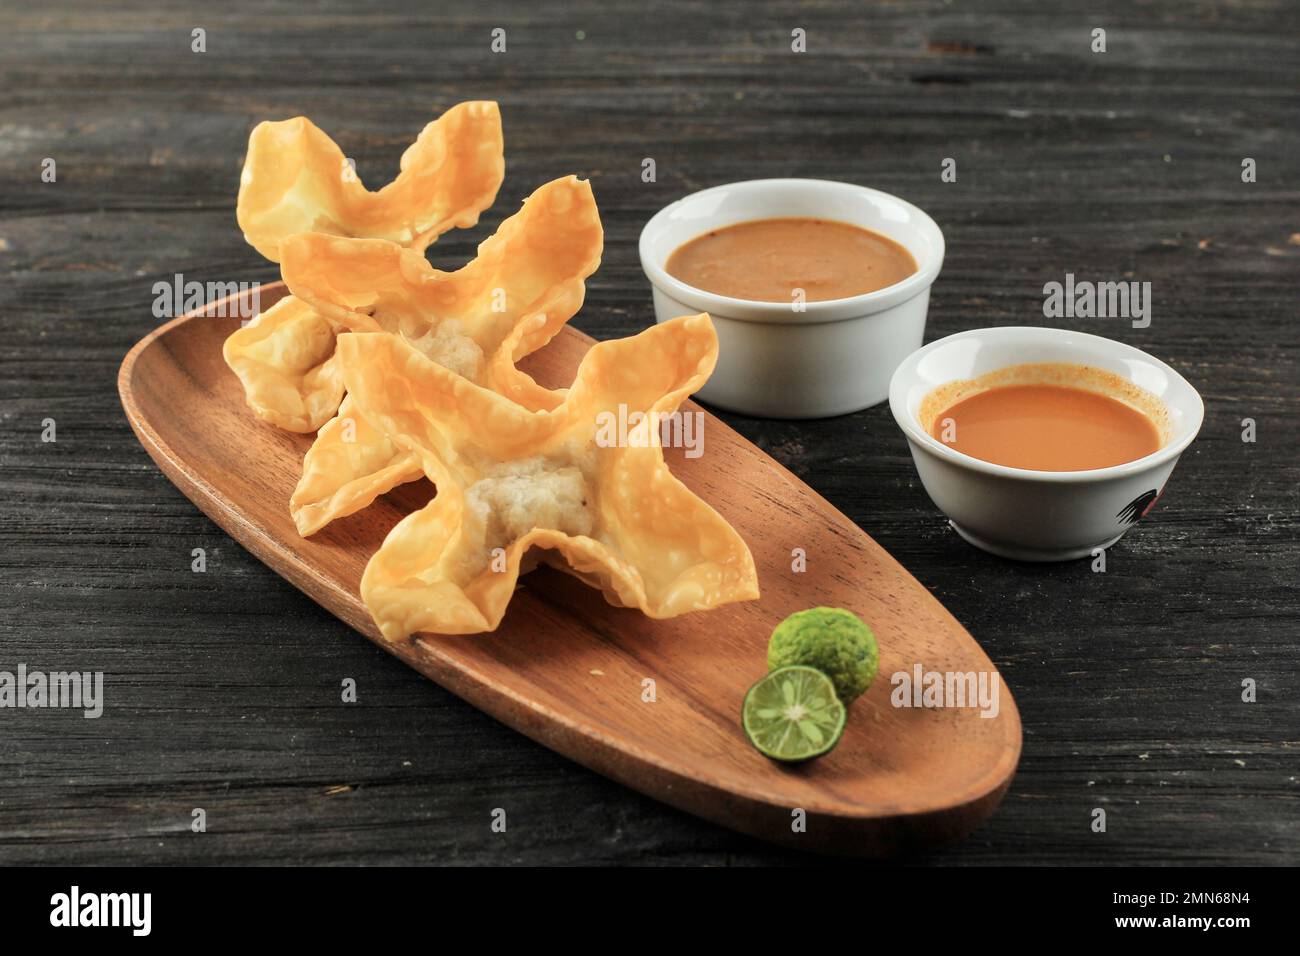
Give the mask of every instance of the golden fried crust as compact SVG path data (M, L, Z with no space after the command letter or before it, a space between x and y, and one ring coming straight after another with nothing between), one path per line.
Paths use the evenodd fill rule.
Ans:
M251 134L237 204L237 217L248 241L270 260L280 261L282 242L296 233L314 230L338 235L374 237L399 243L422 252L440 234L454 227L471 227L494 200L504 174L500 113L495 102L467 102L455 106L425 128L401 158L399 177L377 192L370 192L359 182L338 146L306 118L260 123ZM333 338L344 328L316 313L300 300L290 297L229 338L224 349L226 360L241 380L249 407L264 421L295 432L315 432L337 412L343 387L333 370Z
M347 240L315 234L298 235L284 243L283 273L291 289L339 329L394 334L434 353L430 357L460 375L530 410L552 409L562 402L565 390L546 390L516 368L515 361L545 345L583 304L586 278L597 269L603 249L603 232L589 182L566 176L542 187L480 247L478 257L456 273L436 270L417 254L383 241ZM344 430L331 420L305 458L303 476L291 500L291 512L301 534L310 535L333 519L354 513L397 484L421 476L418 467L392 467L394 455L389 438L366 422L362 411L352 406L346 416L352 423L349 442L343 443Z
M503 145L499 109L493 101L459 103L423 129L416 141L401 155L399 176L375 193L366 189L335 142L305 117L259 124L251 133L237 201L237 219L247 241L269 260L280 262L280 244L292 234L315 231L333 235L385 239L421 252L444 231L475 225L481 212L492 204L504 177Z
M672 320L631 338L601 343L590 349L565 400L552 410L527 410L434 364L396 337L361 333L340 337L338 358L352 402L396 447L416 454L423 472L439 487L436 499L398 524L366 567L361 594L386 638L395 641L416 632L472 633L496 629L505 611L530 548L548 548L563 559L567 570L601 590L611 603L637 608L657 619L758 597L756 569L748 547L728 522L669 473L649 416L633 429L628 441L610 446L596 442L602 412L633 411L668 414L707 379L717 358L717 338L707 314ZM586 533L576 534L538 526L498 542L483 530L500 523L500 515L473 501L477 490L521 461L546 461L560 470L582 469Z
M302 234L283 243L282 274L291 292L333 321L353 331L384 331L401 335L416 345L451 328L475 344L484 359L470 379L532 409L554 407L564 395L541 388L514 363L545 345L582 306L586 279L598 268L603 250L603 231L590 183L570 176L543 185L479 247L476 258L458 271L446 272L433 268L421 255L384 241L340 239L320 234Z
M532 410L557 406L565 393L540 387L514 363L549 342L582 305L586 278L598 268L603 248L603 231L589 182L566 176L542 187L480 247L478 258L454 273L433 269L422 256L383 240L342 239L318 234L299 235L284 241L283 275L295 294L228 339L224 356L244 384L246 400L260 418L293 431L308 432L321 428L337 411L343 388L332 371L333 340L340 332L389 330L421 344L435 338L439 348L458 343L472 355L467 364L452 368Z
M350 398L345 398L336 416L322 428L304 460L303 474L291 498L290 511L300 535L309 536L334 519L352 514L371 504L376 498L403 483L418 479L423 473L418 456L397 446L356 411Z
M289 295L226 338L223 348L224 359L243 384L247 403L258 417L273 425L294 432L314 432L334 415L343 396L344 386L334 361L336 326L301 301Z

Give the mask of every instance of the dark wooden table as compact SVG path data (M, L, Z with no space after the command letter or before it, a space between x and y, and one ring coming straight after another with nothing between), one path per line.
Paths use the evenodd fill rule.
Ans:
M987 557L959 540L920 489L903 440L885 407L821 422L729 421L830 499L901 560L980 640L1015 691L1026 729L1021 767L1002 809L973 837L920 863L1284 863L1300 857L1300 617L1297 613L1298 385L1296 293L1300 270L1300 8L1288 3L1106 3L1090 14L1069 3L725 4L694 3L432 4L198 5L5 0L0 13L0 322L0 670L104 670L104 717L65 711L0 709L0 863L758 863L807 861L681 814L594 775L495 723L362 640L235 545L164 479L135 441L118 405L114 378L125 350L154 326L152 285L177 273L203 282L276 279L235 227L234 196L248 130L259 120L306 114L336 138L371 185L392 177L400 152L426 121L460 99L499 99L506 127L507 182L479 229L450 234L435 247L439 264L458 264L536 185L567 172L592 177L607 232L606 256L575 325L600 338L629 334L652 320L635 248L640 226L664 203L696 189L745 177L804 176L851 180L898 193L927 209L945 230L949 254L932 296L927 339L990 324L1067 325L1150 349L1187 375L1206 397L1207 421L1154 514L1110 551L1105 574L1085 562L1033 567ZM1044 319L1042 286L1064 277L1151 282L1153 322ZM340 703L341 680L358 683L358 703ZM507 53L490 52L492 28L506 29ZM490 830L494 807L508 809L507 833ZM792 29L807 30L807 53L791 53ZM206 548L207 573L191 571L191 549ZM190 832L193 808L206 809L207 833ZM1095 807L1107 809L1107 833L1089 829ZM658 182L641 182L643 158L656 159ZM957 182L940 181L944 157L957 160ZM193 28L206 29L207 53L191 52ZM1095 27L1107 30L1105 54L1090 51ZM1242 183L1244 157L1256 160L1257 182ZM44 158L56 160L57 182L41 182ZM55 419L57 443L40 441L45 418ZM1258 700L1242 702L1244 678L1257 682ZM1241 441L1245 418L1256 421L1257 441Z

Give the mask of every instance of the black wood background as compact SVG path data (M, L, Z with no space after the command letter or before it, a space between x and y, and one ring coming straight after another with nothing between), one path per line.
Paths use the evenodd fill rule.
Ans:
M0 6L0 399L0 668L104 670L108 709L99 721L60 711L0 710L0 862L327 863L755 863L810 861L691 818L598 777L495 723L362 640L237 547L163 478L129 432L114 389L121 356L154 325L151 285L177 272L204 282L277 278L236 229L234 201L247 132L258 120L306 114L336 138L372 186L391 178L404 145L438 112L463 98L497 98L504 112L508 174L497 203L477 230L450 234L435 247L439 265L456 266L538 184L568 172L592 177L607 232L606 256L575 325L600 338L632 333L653 318L635 247L640 226L663 204L703 186L770 175L838 178L880 187L926 207L947 233L948 261L933 291L927 339L982 325L1057 324L1112 336L1166 358L1203 391L1208 418L1155 513L1110 551L1105 574L1082 562L1040 568L996 560L960 542L925 496L887 408L810 424L728 419L841 508L903 562L980 640L1015 691L1025 726L1023 763L1001 811L969 840L913 863L1284 863L1300 857L1300 697L1297 693L1297 279L1300 275L1300 8L1285 2L941 3L474 3L206 5L5 0ZM1041 286L1065 274L1152 282L1154 321L1141 331L1120 320L1044 320ZM357 679L359 703L339 702L342 678ZM508 833L490 832L491 808L507 808ZM489 52L492 28L507 30L507 53ZM192 808L207 810L208 833L190 832ZM190 52L192 28L207 29L207 53ZM1090 52L1092 28L1107 29L1107 53ZM1094 807L1108 810L1108 832L1090 832ZM957 159L958 182L940 182L943 158ZM57 443L40 442L42 419L57 420ZM807 30L807 53L790 52L793 28ZM40 182L43 158L57 160L57 183ZM656 159L658 182L641 182L642 158ZM194 547L207 549L207 573L190 571ZM1257 161L1258 182L1242 183L1242 158ZM1258 701L1242 702L1242 679L1257 681ZM1257 442L1241 441L1244 418L1257 422Z

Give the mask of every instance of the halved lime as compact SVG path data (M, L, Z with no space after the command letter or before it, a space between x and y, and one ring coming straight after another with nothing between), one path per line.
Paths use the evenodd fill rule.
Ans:
M752 744L764 755L779 761L796 762L819 756L831 750L838 743L845 725L847 711L836 695L833 683L824 673L811 667L796 665L781 668L771 672L752 686L746 695L742 708L743 727Z

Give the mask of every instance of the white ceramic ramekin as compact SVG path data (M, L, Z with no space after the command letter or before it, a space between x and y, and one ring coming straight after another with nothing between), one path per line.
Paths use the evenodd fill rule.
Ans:
M853 412L885 400L891 375L902 359L922 343L930 287L940 271L946 246L936 223L920 209L887 193L847 183L804 179L769 179L733 183L694 193L662 209L645 225L639 241L640 262L652 286L656 321L664 322L681 315L706 311L711 315L720 341L718 366L698 397L722 408L758 416L780 418L817 418ZM663 270L668 257L682 244L708 231L745 221L781 217L829 218L874 230L906 246L917 262L918 272L880 291L847 298L807 303L803 312L795 312L791 303L758 302L717 295L686 285Z
M1156 502L1180 455L1199 432L1205 408L1197 391L1170 366L1131 346L1093 335L1057 329L1006 327L972 330L937 340L911 354L895 371L889 390L891 412L906 436L920 478L929 496L965 540L998 556L1027 561L1055 561L1085 557L1114 543ZM1072 363L1106 370L1156 396L1168 411L1167 430L1161 449L1133 462L1091 471L1045 472L1001 466L970 457L942 443L926 431L919 416L924 398L937 387L957 380L972 379L1001 368L1030 363Z

